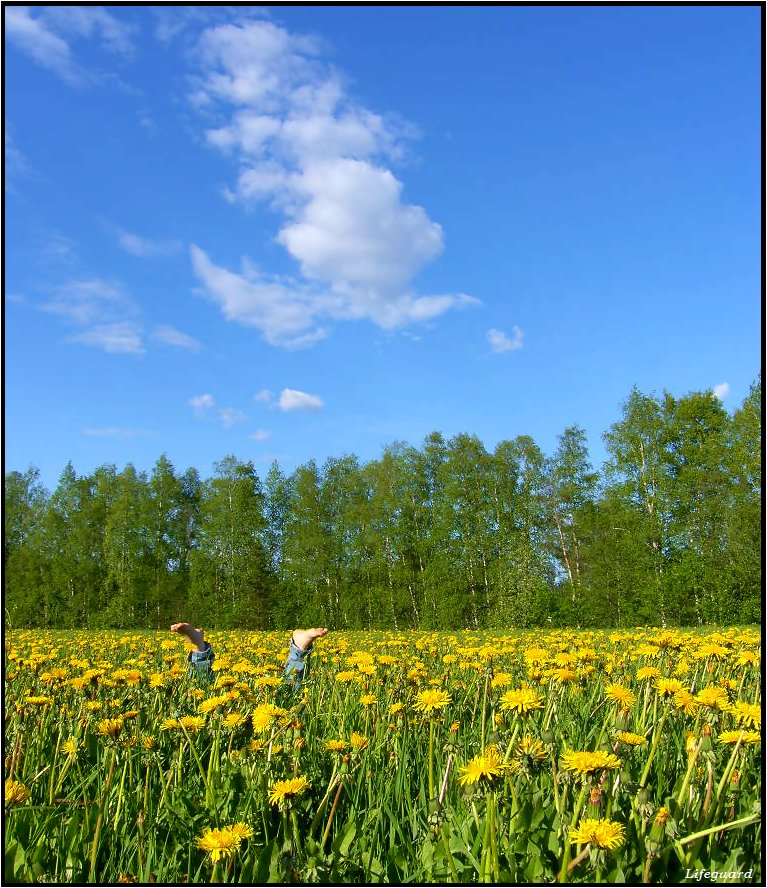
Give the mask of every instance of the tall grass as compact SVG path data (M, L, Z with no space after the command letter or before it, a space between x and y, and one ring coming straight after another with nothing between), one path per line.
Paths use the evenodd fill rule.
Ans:
M208 633L217 654L214 683L202 688L186 677L185 646L177 637L149 632L9 632L5 652L5 881L110 882L523 882L527 881L669 883L695 870L747 872L761 880L760 634L754 629L731 629L705 632L661 631L510 633L332 633L316 644L310 679L298 694L280 684L287 635L250 632ZM533 707L516 703L525 688L540 702Z

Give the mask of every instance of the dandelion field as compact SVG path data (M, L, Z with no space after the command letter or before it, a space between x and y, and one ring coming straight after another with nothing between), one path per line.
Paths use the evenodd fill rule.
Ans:
M363 883L580 882L673 883L695 870L753 873L753 883L761 882L761 651L759 630L733 628L704 632L648 629L612 632L561 630L535 633L333 632L316 644L308 680L298 693L281 683L288 633L208 632L216 655L213 684L201 685L187 677L186 643L166 632L9 631L5 638L4 805L4 882L130 882Z

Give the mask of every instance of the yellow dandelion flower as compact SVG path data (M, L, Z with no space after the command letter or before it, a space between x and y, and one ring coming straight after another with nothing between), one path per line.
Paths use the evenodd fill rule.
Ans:
M741 651L737 654L736 661L737 665L742 666L759 664L761 659L759 654L752 651L744 650L746 651Z
M446 692L437 688L432 688L419 692L416 696L416 701L413 708L417 711L426 713L430 713L446 707L452 701L452 697Z
M372 706L376 704L377 698L372 694L365 694L359 700L360 704L364 707Z
M65 754L69 756L73 756L76 754L78 746L77 740L73 737L71 737L62 744L62 750Z
M404 704L399 701L398 702L392 703L389 707L388 711L390 715L393 715L399 713L404 709Z
M521 688L508 691L500 697L500 709L506 711L514 711L522 715L538 710L543 709L544 698L539 695L535 689L529 688Z
M201 716L183 716L178 719L179 726L183 727L188 733L194 733L201 730L205 725L205 718Z
M278 805L283 800L303 793L310 785L308 780L302 776L299 777L278 781L274 783L269 793L269 802L273 805Z
M738 724L743 724L758 730L761 726L761 706L738 700L730 706L727 710L733 717Z
M358 673L354 671L350 671L342 671L337 673L335 677L335 681L342 683L348 683L353 681L358 678Z
M238 850L243 838L235 831L228 827L205 830L202 836L194 838L196 847L208 853L210 859L214 864L221 859L227 859L233 857Z
M547 650L543 648L532 647L525 650L524 655L525 659L531 663L536 663L541 664L546 662L549 658L549 654Z
M717 686L711 685L698 692L695 697L696 702L711 709L727 710L729 703L729 698L725 689Z
M683 688L682 682L677 679L667 678L660 677L656 680L654 685L656 689L661 696L672 696Z
M618 740L627 745L633 747L644 745L647 741L646 737L627 731L619 731L616 736Z
M494 689L500 687L504 687L512 683L513 677L507 673L500 672L495 675L491 681L491 687Z
M341 739L331 739L326 742L325 746L328 751L333 752L343 752L347 749L349 744L345 740Z
M43 707L53 703L53 698L49 696L40 695L38 696L28 696L22 701L26 704Z
M252 837L254 833L253 829L250 825L240 822L239 822L227 827L234 834L239 836L241 840L248 839Z
M620 684L614 683L606 686L605 693L607 699L619 704L622 708L626 709L634 705L636 698L635 694L628 688Z
M246 718L243 714L235 712L226 715L223 720L224 726L230 729L233 729L245 722Z
M625 829L623 825L617 822L606 819L583 818L576 828L570 831L569 840L571 844L590 844L600 848L613 850L621 846L625 839Z
M354 751L361 751L367 748L370 742L369 738L356 732L351 733L350 742Z
M283 710L278 711L278 708L272 704L267 703L260 705L254 709L251 715L251 719L254 730L258 733L266 732L270 727L272 723L280 714L284 712Z
M40 675L41 681L51 682L65 678L68 676L68 671L63 668L57 668L45 672Z
M204 715L214 712L220 707L229 702L229 698L227 694L215 696L202 701L197 708L200 713Z
M622 765L622 761L615 755L601 751L583 751L567 750L562 757L562 767L566 770L578 774L585 775L594 771L606 769L617 769Z
M641 681L657 679L661 677L661 672L657 667L651 666L644 666L639 669L636 674L637 681Z
M466 765L459 767L459 781L462 786L472 785L482 781L489 783L512 768L512 764L502 762L495 748L489 747L484 754L473 757Z
M536 762L542 761L546 756L546 749L541 741L529 735L525 735L521 741L517 745L515 754L519 757L528 756Z
M761 742L761 734L757 731L742 730L731 730L722 732L718 738L718 743L729 744L734 744L740 739L742 744L755 744Z
M108 718L99 722L97 729L97 733L101 736L110 737L118 737L124 726L124 720L121 718Z
M691 716L695 715L700 705L693 694L688 690L683 688L675 693L673 699L675 708L682 710L685 715Z
M6 779L4 791L5 795L5 804L8 806L22 803L31 797L31 793L24 784L10 779Z

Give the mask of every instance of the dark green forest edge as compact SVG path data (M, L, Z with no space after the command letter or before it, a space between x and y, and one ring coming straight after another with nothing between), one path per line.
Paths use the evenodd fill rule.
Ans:
M214 477L203 480L192 467L180 475L163 455L150 474L107 464L81 477L69 463L53 493L42 488L36 468L5 475L5 627L160 628L183 616L208 627L272 628L305 624L347 628L495 628L547 626L599 627L759 623L761 612L761 378L732 415L711 392L697 392L678 399L632 391L619 418L604 435L607 459L599 473L590 464L585 434L577 425L564 430L555 453L548 458L529 436L501 442L491 454L476 436L461 434L447 441L438 432L427 436L421 449L395 442L364 466L354 455L328 459L320 469L312 460L286 476L275 462L261 481L252 464L228 455L215 465Z

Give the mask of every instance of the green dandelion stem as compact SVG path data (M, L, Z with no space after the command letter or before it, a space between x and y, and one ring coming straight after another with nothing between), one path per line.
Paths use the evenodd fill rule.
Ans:
M732 821L705 829L685 837L683 839L677 840L676 845L683 846L695 842L707 836L721 832L746 826L761 820L761 814L752 814L738 820Z
M488 688L490 680L490 673L486 671L482 705L481 730L481 748L485 749L486 720L486 705L488 692Z
M206 796L206 805L211 806L212 802L209 780L199 756L192 742L192 740L183 723L179 722L188 744L191 753L196 763L201 776Z
M53 805L54 793L54 779L55 767L59 757L60 745L62 732L60 729L57 733L57 737L56 748L54 754L54 760L49 779L49 805ZM66 773L66 762L63 769L64 773Z
M115 771L116 761L116 751L113 747L111 751L111 759L96 823L90 857L90 866L88 882L96 882L96 862L101 828L106 807L108 794Z
M567 872L568 874L580 864L584 861L589 854L590 849L591 845L588 842L575 859L571 861L568 865ZM595 881L599 881L598 879Z
M335 813L338 806L343 786L343 782L339 781L336 793L334 799L323 834L321 845L324 848L328 838Z
M638 784L640 788L645 787L647 778L658 747L659 740L663 732L663 728L668 710L665 710L653 733L653 739L645 766Z
M496 804L496 800L495 793L491 793L488 798L490 827L490 846L491 854L492 876L495 882L500 881L500 877L498 857L498 839L496 827L496 818L495 814Z
M434 778L434 739L435 721L433 715L430 719L429 748L429 768L428 772L429 784L429 799L431 802L435 797ZM483 709L483 734L484 732L484 707Z
M689 784L702 743L702 737L696 743L692 753L689 757L687 770L678 794L676 799L677 805L681 806Z
M567 881L568 868L570 859L571 847L568 834L570 830L566 830L564 838L565 845L562 862L559 873L558 881L563 882ZM579 817L581 808L585 799L588 788L588 783L584 780L581 790L573 810L573 813L570 821L570 825L574 824Z

